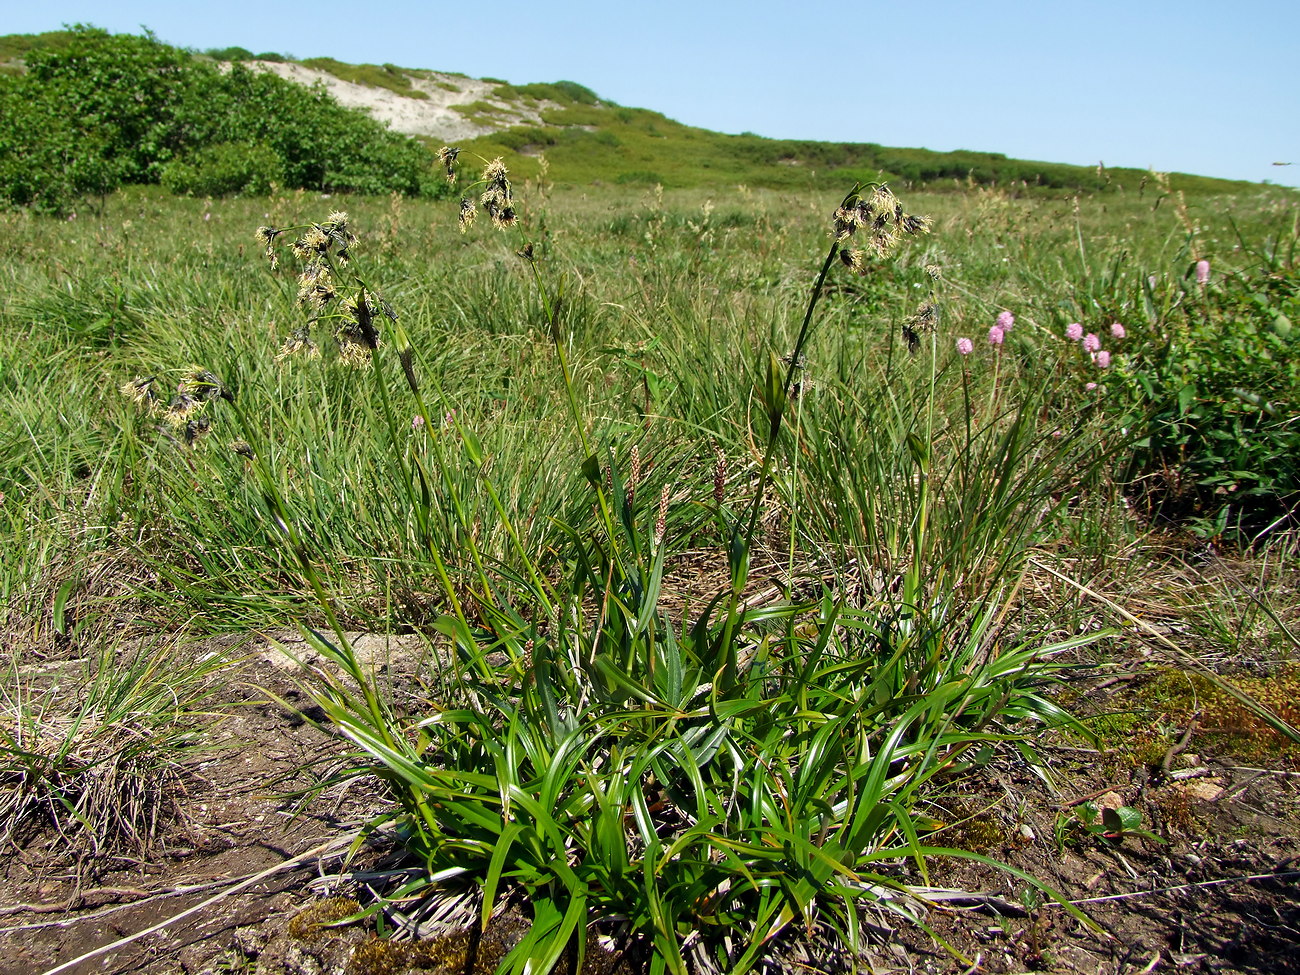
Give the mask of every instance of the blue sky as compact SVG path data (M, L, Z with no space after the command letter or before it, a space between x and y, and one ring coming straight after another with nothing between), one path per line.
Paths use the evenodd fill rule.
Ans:
M158 0L47 0L37 3L0 0L0 33L32 33L79 21L130 33L147 26L166 42L199 49L234 45L304 57L327 55L351 62L386 62L524 82L574 80L621 104L654 109L680 121L725 132L751 131L764 136L996 151L1027 159L1161 169L1300 186L1300 3L1290 0L1239 0L1235 4L1158 0L1084 3L928 0L881 2L648 0L638 3L492 0L478 3L234 1L198 4Z

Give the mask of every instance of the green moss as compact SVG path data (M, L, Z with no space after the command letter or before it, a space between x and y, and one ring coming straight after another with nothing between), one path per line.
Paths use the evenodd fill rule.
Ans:
M361 910L360 904L351 898L335 897L318 901L297 914L291 919L287 927L288 936L296 940L311 941L318 939L324 927L338 922L355 914Z
M1167 669L1134 687L1135 699L1146 709L1178 727L1186 727L1195 719L1197 727L1191 748L1204 748L1253 762L1279 762L1289 767L1298 765L1296 751L1289 740L1212 681L1199 674ZM1300 666L1290 665L1268 676L1233 676L1228 679L1241 690L1255 698L1293 725L1300 723ZM1159 756L1154 745L1147 754L1148 764L1160 761L1171 742L1163 737Z

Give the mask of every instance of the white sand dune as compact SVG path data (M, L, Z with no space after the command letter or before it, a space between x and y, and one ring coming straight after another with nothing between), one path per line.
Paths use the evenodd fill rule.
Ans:
M384 88L344 81L326 72L287 62L253 61L246 64L255 70L264 70L308 86L320 82L339 103L345 106L364 108L395 131L409 135L425 136L449 143L503 129L513 125L541 123L540 111L556 105L543 101L532 107L504 101L491 95L498 84L430 71L430 78L410 76L412 87L429 95L427 99L406 97ZM488 113L479 106L473 120L452 106L483 102L493 106L491 125L481 118Z

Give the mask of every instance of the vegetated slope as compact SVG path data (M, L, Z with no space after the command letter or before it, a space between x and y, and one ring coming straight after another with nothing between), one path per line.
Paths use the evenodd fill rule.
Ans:
M1093 192L1115 185L1136 187L1148 176L1144 171L1017 160L998 153L892 148L872 143L834 143L764 138L750 133L729 135L684 125L652 110L617 106L575 82L513 85L501 81L391 65L352 65L325 56L296 61L273 52L255 55L243 48L224 48L200 54L185 52L197 62L217 63L226 73L235 62L258 76L271 74L315 89L347 109L361 109L396 133L414 136L433 148L446 143L460 145L468 158L501 156L519 177L541 175L543 155L548 179L563 183L659 184L669 188L733 184L773 187L841 186L857 180L890 180L903 185L997 185L1027 191L1037 188ZM84 28L67 31L0 37L0 72L21 75L25 59L68 50ZM1175 189L1231 190L1242 184L1178 174L1172 184Z

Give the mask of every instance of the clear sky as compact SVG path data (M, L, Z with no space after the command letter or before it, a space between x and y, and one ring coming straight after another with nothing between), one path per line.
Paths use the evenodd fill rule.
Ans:
M149 27L165 42L200 49L238 45L251 50L455 71L521 83L571 79L622 105L654 109L682 122L724 132L915 147L986 150L1026 159L1147 168L1300 185L1300 0L1069 2L913 0L782 3L777 0L642 0L638 3L493 0L479 2L218 0L199 4L180 0L0 0L0 33L34 33L81 21L122 33Z

